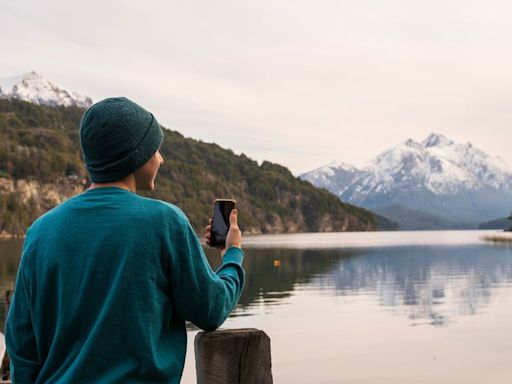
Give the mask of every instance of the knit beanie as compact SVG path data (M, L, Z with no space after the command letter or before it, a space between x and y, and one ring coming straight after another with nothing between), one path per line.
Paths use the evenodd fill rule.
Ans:
M92 105L84 114L80 123L80 143L86 167L93 183L103 183L117 181L134 172L145 164L155 153L159 148L163 139L163 131L153 115L137 104L124 97L109 98Z

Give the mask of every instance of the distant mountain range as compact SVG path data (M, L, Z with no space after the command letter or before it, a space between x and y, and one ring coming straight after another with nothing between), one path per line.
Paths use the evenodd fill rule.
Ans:
M79 94L75 92L68 91L55 85L36 72L32 71L23 75L9 78L0 79L0 98L26 101L37 105L58 106L88 108L92 103L91 98Z
M378 155L365 167L360 169L343 163L332 163L299 176L316 186L324 188L336 194L343 201L370 209L395 221L404 229L477 228L479 223L502 216L512 209L512 168L499 157L493 157L469 143L464 144L456 143L442 135L433 133L420 143L410 139Z

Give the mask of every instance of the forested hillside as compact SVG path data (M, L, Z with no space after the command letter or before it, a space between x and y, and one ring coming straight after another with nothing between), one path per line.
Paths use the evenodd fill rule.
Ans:
M195 228L200 232L211 213L212 202L217 197L234 198L238 201L240 226L247 233L274 233L361 230L375 230L378 222L370 212L354 206L342 203L333 195L293 176L285 167L265 161L260 165L243 154L238 155L217 145L189 139L174 131L165 130L165 138L161 149L165 162L158 175L155 191L146 195L171 202L179 206L186 212ZM19 101L0 100L0 232L5 236L10 234L22 235L26 227L38 216L55 205L86 188L88 183L87 174L82 162L79 147L78 125L84 110L73 107L46 107Z

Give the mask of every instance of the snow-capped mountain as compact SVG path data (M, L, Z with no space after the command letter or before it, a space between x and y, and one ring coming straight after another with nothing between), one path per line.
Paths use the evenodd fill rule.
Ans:
M330 164L302 175L301 178L309 181L316 186L326 188L339 196L342 200L371 209L398 205L438 215L453 221L478 221L498 217L510 211L512 207L512 168L498 157L493 157L474 147L469 143L464 144L456 143L442 135L432 134L420 143L410 139L391 149L380 154L362 169Z
M74 92L70 92L55 85L36 72L33 71L20 76L10 78L0 79L0 98L18 99L40 105L59 106L74 106L86 108L93 104L91 98Z
M338 161L334 161L324 166L313 170L300 176L303 179L308 181L317 187L326 189L338 195L340 195L344 190L350 186L355 179L364 172L351 165Z

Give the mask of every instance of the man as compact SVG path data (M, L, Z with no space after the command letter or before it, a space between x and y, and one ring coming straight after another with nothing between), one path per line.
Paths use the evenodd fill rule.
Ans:
M163 161L159 148L163 139L163 132L153 115L126 98L110 98L97 103L85 112L80 124L80 144L92 184L88 190L70 199L36 220L28 230L18 273L15 291L6 326L6 341L11 363L11 376L14 382L26 383L115 382L180 382L186 351L186 319L205 330L211 331L220 326L235 306L241 293L244 277L242 266L241 235L238 227L236 209L232 213L221 267L215 273L211 270L198 239L186 216L175 205L138 196L136 190L153 190L156 173ZM210 226L206 226L206 239L208 244Z

